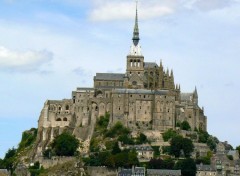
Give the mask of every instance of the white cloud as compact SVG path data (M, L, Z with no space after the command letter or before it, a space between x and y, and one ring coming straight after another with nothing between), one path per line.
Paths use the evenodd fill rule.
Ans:
M131 19L134 17L135 9L135 4L132 0L131 2L127 1L98 1L98 2L94 4L94 8L93 9L90 13L90 19L94 21L107 21L114 20ZM166 5L161 3L156 3L152 1L153 2L144 3L141 5L139 5L139 11L142 11L139 15L141 19L147 19L172 14L174 10Z
M52 53L49 52L45 50L41 51L36 51L30 50L22 52L18 51L11 50L2 46L0 46L0 68L4 69L2 70L19 71L32 71L37 70L41 67L40 66L52 60L53 56Z

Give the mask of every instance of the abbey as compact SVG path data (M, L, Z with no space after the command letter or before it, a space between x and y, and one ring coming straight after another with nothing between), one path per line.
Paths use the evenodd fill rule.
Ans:
M188 121L193 131L195 128L205 130L207 129L207 119L204 114L204 110L198 106L198 95L196 87L191 93L182 93L179 85L175 84L173 71L165 70L161 62L157 64L154 62L144 62L144 57L141 52L138 23L138 15L136 10L135 24L133 33L132 44L130 51L126 59L126 73L97 73L94 77L94 88L78 88L72 92L72 98L58 101L54 100L47 100L45 103L39 119L38 145L37 152L38 153L45 149L48 144L58 135L64 130L68 130L78 138L83 141L91 138L96 120L107 113L110 113L110 126L119 121L134 131L149 130L163 132L169 129L175 129L177 122Z

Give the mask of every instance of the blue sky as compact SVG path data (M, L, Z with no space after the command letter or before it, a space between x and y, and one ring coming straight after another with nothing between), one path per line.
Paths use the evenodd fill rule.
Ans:
M125 72L126 56L129 52L132 34L135 10L135 2L131 0L18 0L0 0L0 7L0 107L0 157L3 157L7 149L17 145L20 140L23 131L37 126L37 121L44 102L48 99L62 99L71 97L71 91L79 87L90 87L94 84L92 78L96 72ZM165 68L173 69L175 77L175 82L181 84L182 92L192 92L197 85L199 97L199 105L205 107L205 113L208 117L208 131L223 141L228 140L233 146L240 145L239 135L240 113L239 103L240 97L239 89L240 61L240 0L139 0L139 22L142 50L146 61L154 61L158 63L162 60Z

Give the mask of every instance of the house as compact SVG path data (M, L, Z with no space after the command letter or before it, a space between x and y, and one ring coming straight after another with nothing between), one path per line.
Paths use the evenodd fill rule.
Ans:
M147 169L147 175L150 176L181 176L181 170L172 170L156 169Z
M118 176L145 176L145 168L143 167L134 167L133 165L132 169L122 169L118 172Z
M211 165L207 165L199 164L200 165L196 165L197 169L197 171L196 176L213 176L217 175L217 171L216 168Z

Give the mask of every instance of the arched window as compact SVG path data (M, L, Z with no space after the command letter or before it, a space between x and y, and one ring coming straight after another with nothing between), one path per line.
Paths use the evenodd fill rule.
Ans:
M57 118L56 121L61 121L61 118Z
M98 106L96 106L95 108L96 112L98 110Z
M61 110L61 106L59 106L58 108L59 112Z
M64 116L63 121L67 121L67 118L65 117Z
M68 110L69 110L69 105L66 105L65 109Z

